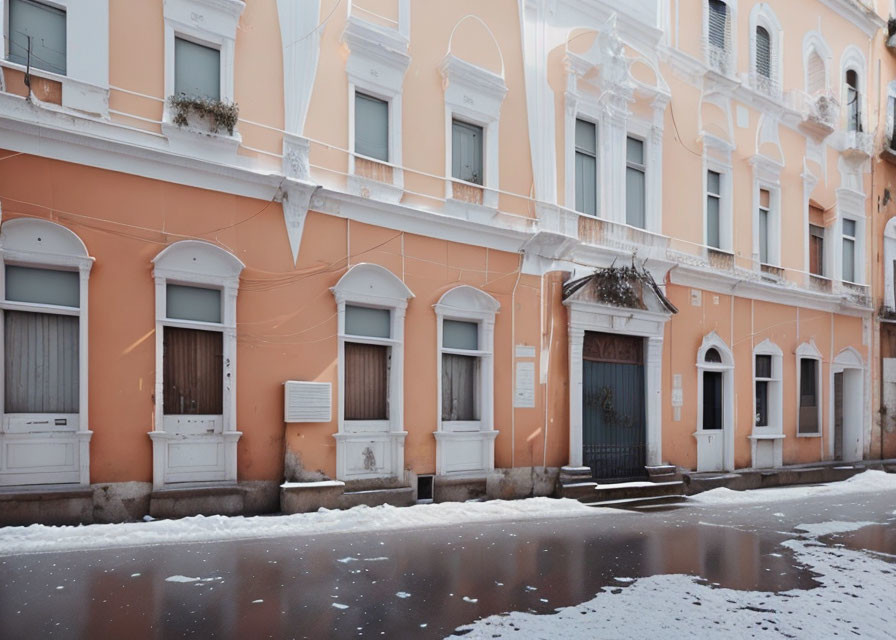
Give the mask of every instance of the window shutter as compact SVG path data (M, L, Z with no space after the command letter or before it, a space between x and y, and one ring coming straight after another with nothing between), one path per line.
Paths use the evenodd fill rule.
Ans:
M223 411L223 336L222 332L170 327L165 326L163 337L163 401L163 407L165 415L221 415Z
M577 211L591 215L596 215L597 211L596 202L596 173L597 169L596 160L596 128L594 123L576 119L575 142L575 191L576 201L575 206Z
M482 146L482 127L458 121L454 121L452 125L452 174L454 178L479 185L483 185Z
M817 95L824 92L825 88L825 65L823 60L817 51L813 50L808 57L807 66L807 92L811 95Z
M31 66L62 75L66 75L66 15L65 11L30 0L11 0L8 6L9 27L8 25L9 61L25 65L28 61L28 38L31 37Z
M79 409L79 317L73 316L13 311L4 311L5 413L77 413Z
M346 420L388 420L387 392L388 388L388 346L365 344L346 342L344 350L345 360L344 395L344 415Z
M726 3L719 0L709 0L708 31L708 42L712 46L725 50L730 39L730 30L728 16L728 8Z
M183 94L196 97L220 100L220 51L216 49L202 45L180 38L175 38L175 94Z
M476 357L444 353L442 357L442 421L469 421L478 420L475 385L476 377L476 366L478 361Z
M772 61L771 40L769 32L763 26L757 26L756 30L755 39L756 72L760 75L766 78L771 78L772 66Z
M389 104L385 101L359 93L355 93L355 152L362 155L387 162L389 161L388 140L388 112Z

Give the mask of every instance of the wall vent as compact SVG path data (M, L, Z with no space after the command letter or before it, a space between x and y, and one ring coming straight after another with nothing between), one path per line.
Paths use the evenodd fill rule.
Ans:
M331 421L331 383L306 382L302 381L285 381L284 386L284 421L288 423L307 422L322 423Z

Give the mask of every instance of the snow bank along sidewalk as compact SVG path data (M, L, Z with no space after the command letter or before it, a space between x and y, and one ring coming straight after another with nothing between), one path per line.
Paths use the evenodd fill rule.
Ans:
M425 504L398 508L388 505L374 507L360 506L345 510L322 510L312 513L277 516L263 516L251 517L201 516L149 522L76 526L51 526L39 525L0 528L0 556L25 553L178 543L318 534L451 526L460 524L492 521L591 516L604 510L588 507L575 500L538 497L512 501Z
M894 615L891 609L892 594L896 591L896 576L890 564L865 552L825 546L817 542L817 536L853 531L872 522L827 522L796 526L805 536L782 543L794 552L796 560L810 569L821 586L811 589L772 593L719 588L696 577L678 574L653 576L636 580L617 576L618 585L606 587L592 600L545 615L518 612L488 617L459 628L465 640L475 638L604 639L640 637L662 633L667 637L712 639L745 638L807 638L854 637L885 639L893 638Z
M819 485L809 485L737 491L725 488L717 488L690 497L688 502L704 505L745 505L761 503L770 503L804 499L812 497L845 495L870 492L874 493L891 490L896 492L896 475L876 470L869 470L842 481Z

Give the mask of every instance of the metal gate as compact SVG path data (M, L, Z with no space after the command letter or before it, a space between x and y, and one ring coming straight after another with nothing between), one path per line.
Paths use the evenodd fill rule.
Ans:
M643 339L638 337L592 332L586 332L583 351L583 464L590 467L595 478L616 479L638 478L646 475L646 428L644 394Z

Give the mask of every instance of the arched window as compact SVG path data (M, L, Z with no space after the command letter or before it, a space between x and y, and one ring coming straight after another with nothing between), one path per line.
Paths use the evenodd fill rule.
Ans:
M756 31L756 50L755 69L758 74L766 78L771 79L772 75L771 56L771 38L769 33L763 26L757 26Z
M861 119L861 97L858 72L853 69L848 69L845 74L846 89L847 125L847 130L860 132L863 131Z
M89 485L89 445L91 434L88 425L88 282L93 261L79 237L65 227L43 220L21 218L3 222L0 233L0 351L3 360L0 371L0 408L3 412L0 430L0 485L48 484L67 483Z
M698 471L711 471L732 470L734 465L734 396L733 379L734 360L732 352L718 334L712 332L705 337L697 353L697 430L694 434L698 443Z
M707 350L704 358L705 362L712 363L721 363L722 361L721 356L718 350L714 347Z
M734 20L733 14L736 7L732 0L707 0L705 18L705 41L707 63L714 71L724 74L730 74L734 72L734 54L735 48L733 40L732 24Z
M243 263L231 253L211 243L184 239L167 247L153 259L156 294L156 343L155 426L150 435L153 445L153 481L156 488L178 482L236 481L237 442L241 434L236 424L236 299Z
M814 48L809 54L807 61L807 93L813 96L823 93L826 88L826 67L823 59Z

